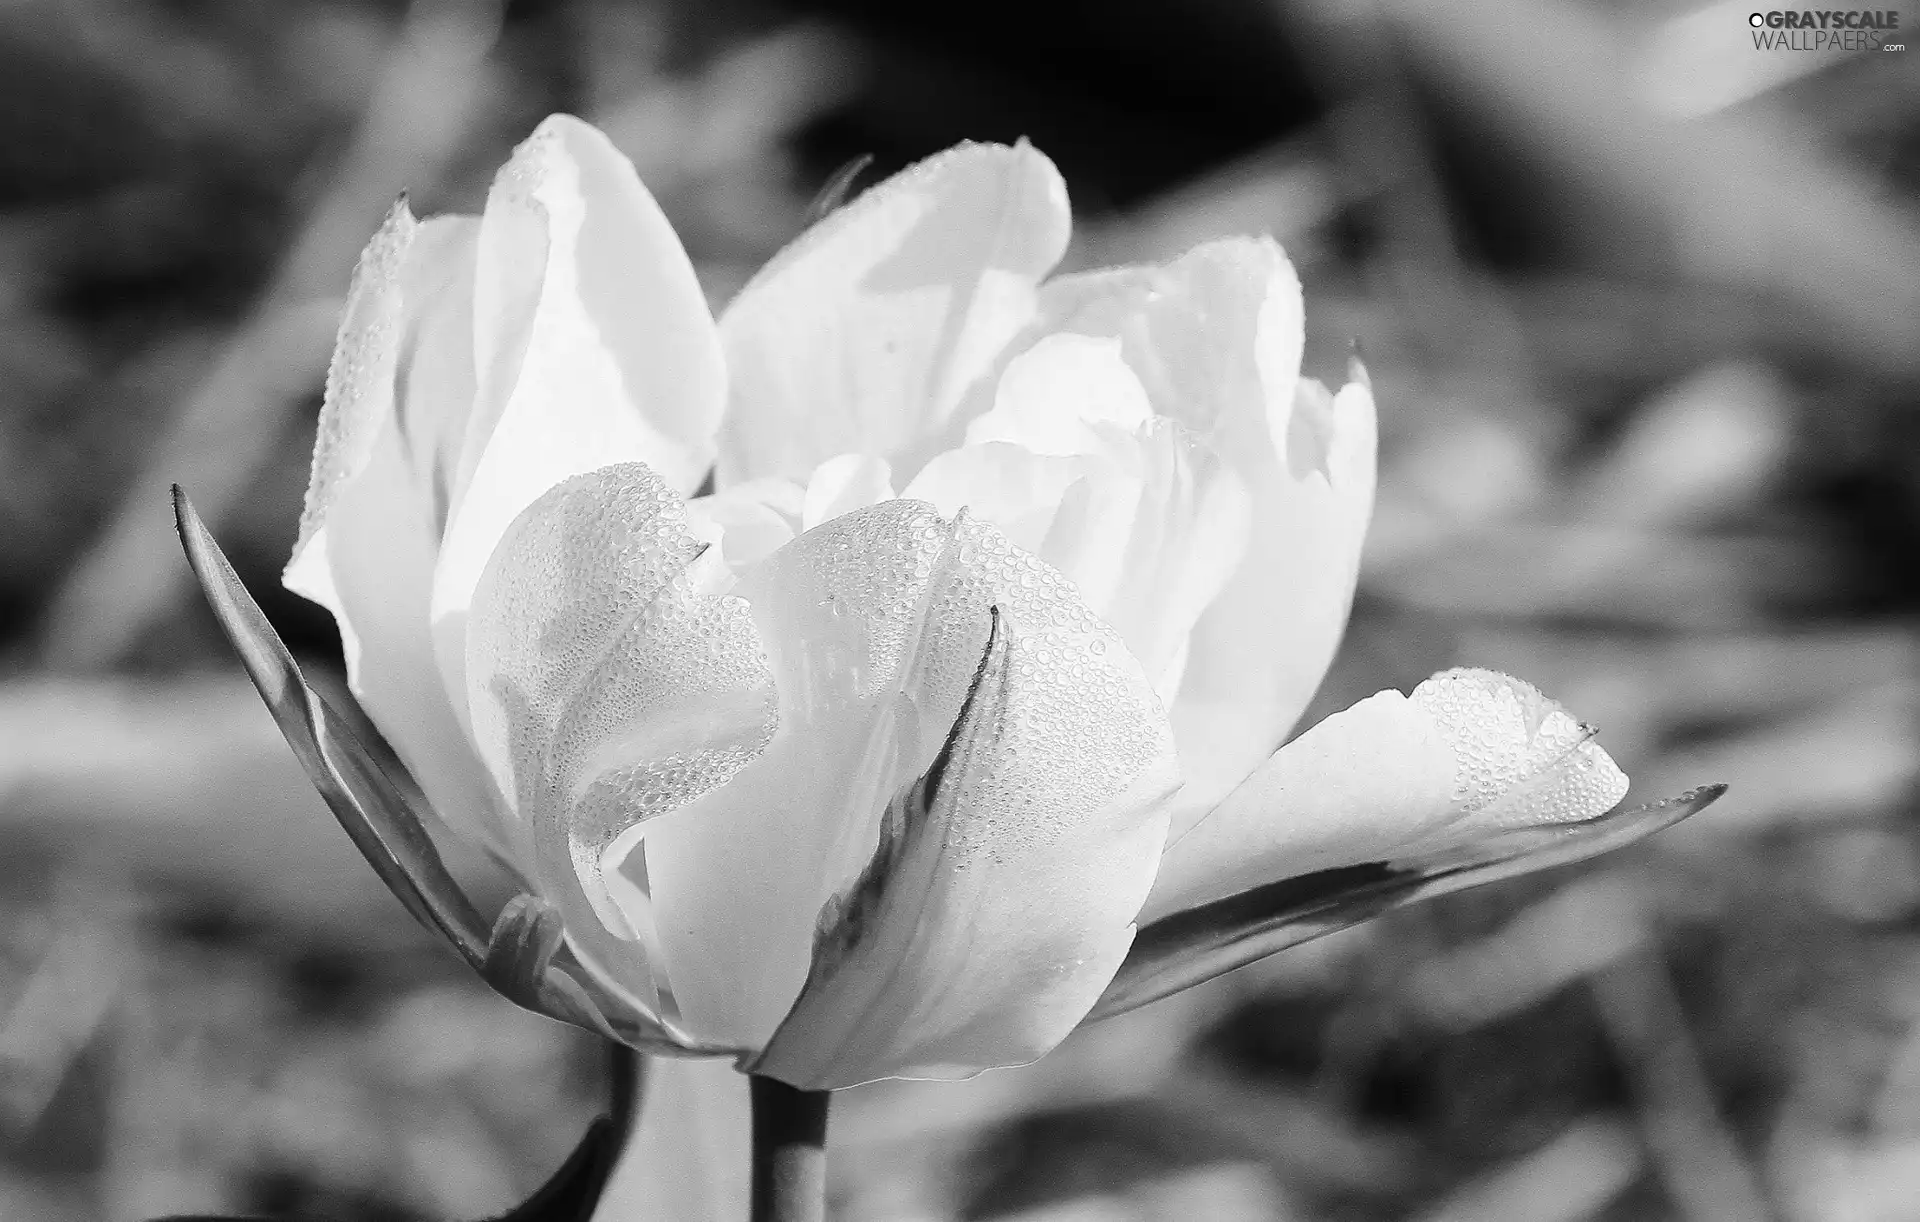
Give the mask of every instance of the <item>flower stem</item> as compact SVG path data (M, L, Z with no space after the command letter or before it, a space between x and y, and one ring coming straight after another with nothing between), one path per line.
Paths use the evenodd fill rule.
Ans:
M750 1222L823 1222L825 1205L825 1154L830 1092L801 1090L774 1079L755 1075L750 1077L753 1139Z
M615 1150L623 1150L637 1125L646 1078L646 1063L643 1055L627 1045L609 1041L609 1121Z

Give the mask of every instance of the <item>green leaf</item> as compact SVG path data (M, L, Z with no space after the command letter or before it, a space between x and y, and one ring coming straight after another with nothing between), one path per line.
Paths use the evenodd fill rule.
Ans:
M1285 879L1162 918L1140 929L1125 962L1086 1021L1123 1013L1317 937L1345 928L1400 906L1535 871L1574 863L1624 846L1666 828L1706 807L1725 792L1725 785L1709 785L1648 806L1614 810L1582 822L1515 829L1417 858L1360 863Z
M188 562L206 598L292 750L345 831L378 875L416 918L448 939L477 971L486 962L489 927L445 865L427 832L410 783L395 782L345 718L308 685L292 656L247 591L179 486L173 488L176 521Z

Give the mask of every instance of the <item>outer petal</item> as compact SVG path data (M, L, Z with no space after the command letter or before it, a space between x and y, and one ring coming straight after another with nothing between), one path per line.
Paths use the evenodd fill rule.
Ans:
M1379 693L1315 726L1275 754L1212 812L1170 841L1153 893L1140 916L1144 922L1281 880L1341 867L1387 860L1401 861L1521 827L1578 821L1608 810L1626 793L1627 781L1583 724L1520 680L1487 671L1453 670L1429 678L1409 698L1392 691Z
M830 215L773 260L727 309L720 321L732 383L730 408L720 442L720 485L768 475L800 476L833 455L859 451L894 458L940 428L966 388L1032 318L1036 285L1062 257L1071 223L1064 184L1048 159L1024 143L1017 146L963 145L913 166Z
M686 567L700 549L685 530L684 508L649 468L625 463L575 477L550 490L523 513L502 540L477 591L468 630L468 660L475 739L499 783L534 827L540 889L564 910L570 939L580 957L656 1014L661 1009L644 876L633 886L604 876L602 859L621 834L726 782L762 749L774 726L765 657L740 600L700 596Z
M715 329L687 256L630 164L596 129L565 115L543 122L497 176L482 220L474 294L478 398L434 580L433 603L436 648L451 691L465 692L463 619L484 566L511 521L543 492L571 476L616 462L643 461L660 473L669 489L686 496L704 479L725 394L725 374Z
M1317 384L1297 379L1304 333L1299 283L1281 251L1271 240L1235 239L1207 244L1166 265L1064 277L1043 289L1040 329L1120 338L1127 361L1144 383L1155 411L1198 433L1232 466L1251 496L1250 533L1236 573L1196 623L1173 716L1187 782L1175 828L1212 805L1278 745L1313 695L1345 627L1373 493L1374 423L1371 396L1362 382L1331 398Z
M329 376L299 539L283 579L287 588L330 609L340 630L352 691L419 782L435 811L511 859L517 843L439 679L429 629L430 582L453 472L468 420L473 388L467 305L477 224L465 217L416 222L401 202L366 249L352 283Z
M1241 567L1194 627L1183 685L1172 709L1190 787L1182 803L1188 818L1208 808L1285 739L1321 682L1348 621L1373 497L1376 441L1374 403L1362 373L1333 396L1312 380L1299 382L1285 432L1285 448L1263 450L1226 441L1221 449L1238 463L1251 493L1250 535Z
M921 906L889 930L921 948L892 966L897 988L872 1003L913 1028L858 1043L831 1067L853 1079L1028 1060L1073 1025L1121 959L1164 837L1164 817L1142 793L1129 805L1120 794L1171 787L1170 736L1136 667L1058 575L979 522L946 523L925 503L893 500L834 520L801 536L740 582L774 666L780 691L781 727L766 751L727 786L644 829L645 859L675 992L689 1027L714 1041L758 1047L782 1024L809 974L819 913L871 860L890 798L929 767L956 717L987 638L990 605L1000 605L1013 657L1007 724L959 794L949 829L928 833L939 854ZM803 1023L799 1057L834 1056L835 1031ZM1015 963L1031 963L1047 985L1027 996L1007 984Z
M1018 621L1058 622L1052 612L1016 595L1006 612L995 602L986 650L947 743L924 779L895 802L873 863L846 895L823 911L813 965L801 997L752 1070L810 1089L835 1088L887 1076L954 1077L1038 1058L1076 1026L1118 967L1132 939L1137 898L1148 881L1178 772L1172 739L1140 674L1099 621L1071 603L1069 624L1038 639Z

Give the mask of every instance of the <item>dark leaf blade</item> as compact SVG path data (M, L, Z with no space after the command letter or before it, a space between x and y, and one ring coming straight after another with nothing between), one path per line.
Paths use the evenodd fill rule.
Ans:
M918 925L929 872L937 866L956 801L948 786L961 784L984 724L997 725L1005 715L1011 640L998 605L989 606L988 636L956 716L926 772L898 791L887 805L873 854L846 889L829 897L817 916L811 960L798 997L758 1055L741 1066L752 1075L792 1055L793 1045L807 1043L809 1025L825 1014L850 1032L869 1020L895 973L879 963L898 962Z
M1124 964L1086 1021L1123 1013L1317 937L1354 925L1397 907L1535 871L1571 864L1626 846L1695 814L1725 793L1725 785L1709 785L1651 805L1612 811L1579 823L1517 829L1465 846L1406 860L1363 863L1290 878L1168 916L1140 929Z
M610 1114L595 1119L565 1163L528 1199L493 1222L590 1222L619 1159L631 1137L637 1118L644 1076L644 1058L627 1047L612 1044L612 1091Z
M609 1118L601 1117L594 1120L569 1158L535 1194L509 1212L498 1217L494 1222L590 1222L625 1142Z
M842 164L829 178L808 206L803 219L803 227L809 227L824 219L845 204L856 180L875 161L872 153L862 153Z
M188 562L203 593L295 755L332 812L369 864L416 918L448 939L476 969L484 963L489 927L445 865L407 794L379 765L344 718L308 685L294 660L179 487L173 489L176 522Z

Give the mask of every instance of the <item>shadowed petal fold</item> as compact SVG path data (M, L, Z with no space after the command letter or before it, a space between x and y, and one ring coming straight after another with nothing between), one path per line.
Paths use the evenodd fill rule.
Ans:
M1036 554L1072 580L1089 607L1116 630L1166 703L1179 691L1189 634L1202 613L1240 566L1249 530L1248 494L1234 469L1199 434L1174 420L1153 416L1140 381L1126 365L1117 340L1065 335L1045 338L1010 363L997 388L994 409L968 424L967 445L932 459L905 491L952 514L964 507L1003 528L1017 545Z
M1076 1025L1122 961L1164 840L1168 803L1179 781L1172 738L1145 676L1110 629L1085 609L1068 581L979 522L961 518L935 580L907 688L918 708L916 749L894 774L895 788L871 858L819 909L806 981L795 1004L751 1069L808 1089L840 1087L888 1076L957 1077L1040 1057Z
M1174 822L1175 833L1217 801L1281 743L1316 690L1345 627L1373 494L1375 441L1372 397L1361 379L1332 397L1316 382L1299 379L1304 330L1300 284L1285 256L1272 240L1236 238L1207 243L1162 266L1124 268L1061 277L1042 288L1037 331L1115 339L1157 414L1191 433L1229 465L1247 496L1247 529L1236 566L1193 624L1177 696L1170 704L1187 784Z
M642 464L623 464L576 476L546 493L521 515L503 538L477 590L467 631L474 738L498 782L533 828L539 884L566 916L568 934L580 957L658 1012L664 980L644 891L606 876L605 861L620 836L726 783L762 749L773 730L774 707L765 656L741 600L703 595L689 566L701 548L686 532L684 509L656 474Z

